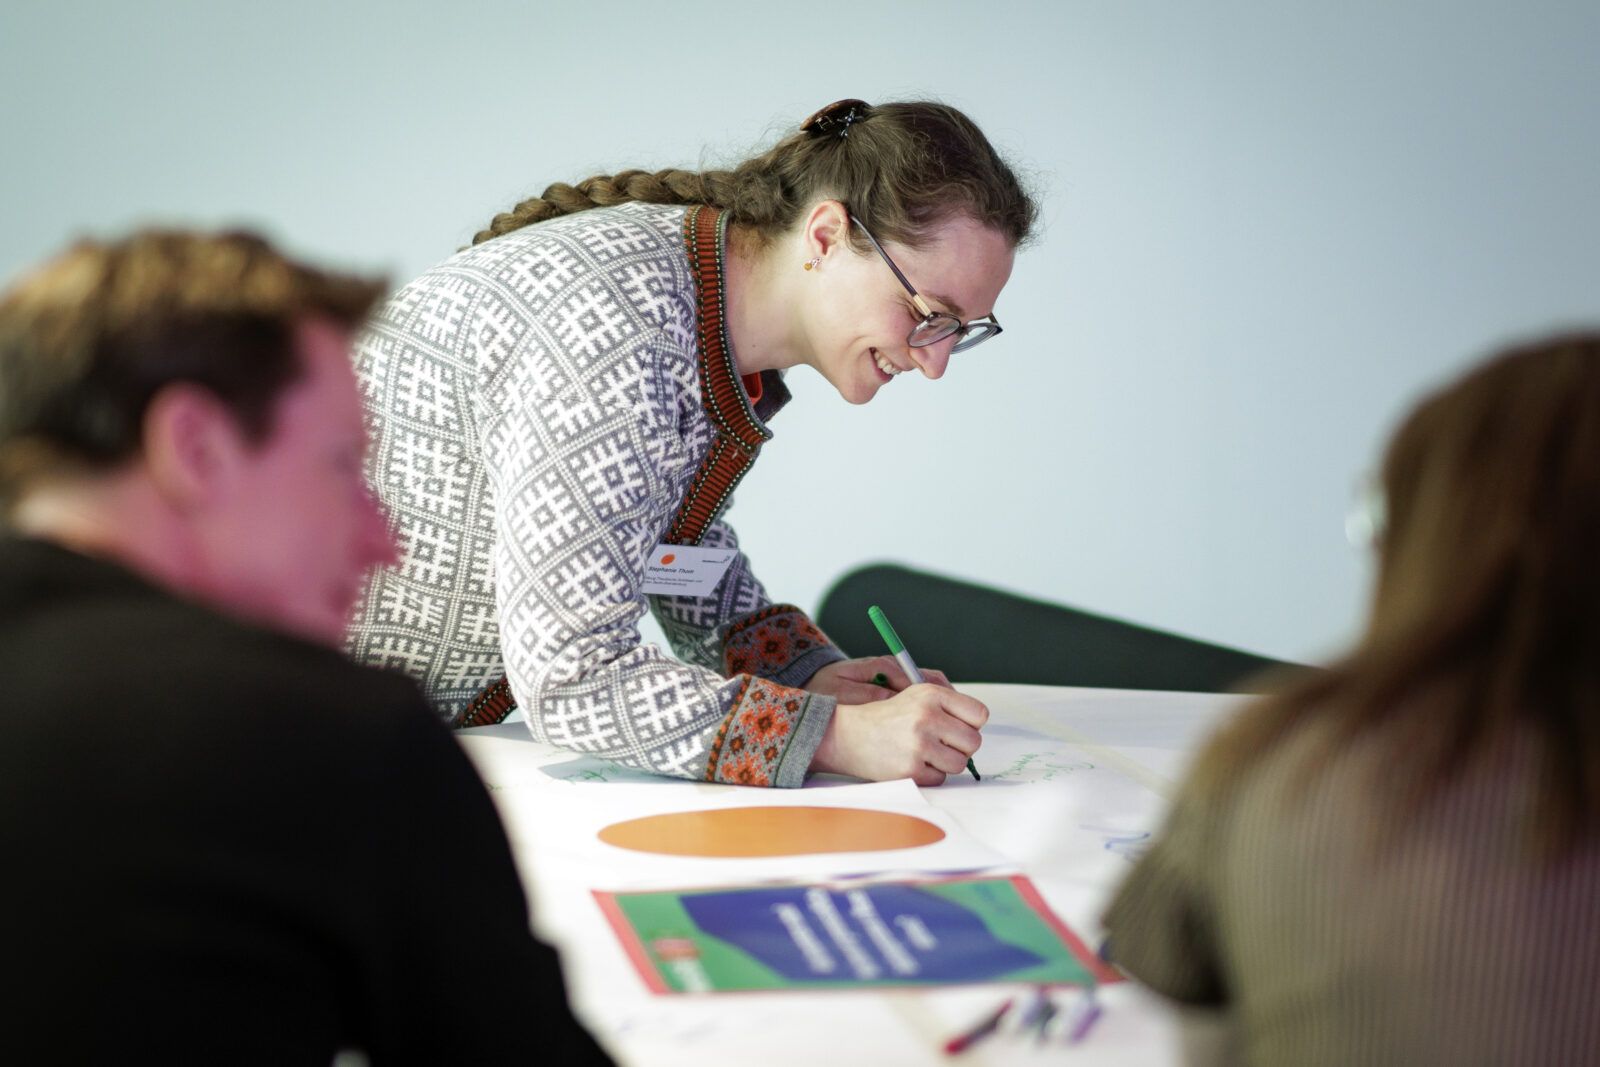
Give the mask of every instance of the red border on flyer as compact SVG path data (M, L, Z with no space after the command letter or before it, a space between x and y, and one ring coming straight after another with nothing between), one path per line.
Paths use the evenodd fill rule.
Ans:
M653 963L634 929L628 922L616 900L616 894L599 890L591 890L592 894L622 945L628 957L653 994L666 994L674 992L666 983Z

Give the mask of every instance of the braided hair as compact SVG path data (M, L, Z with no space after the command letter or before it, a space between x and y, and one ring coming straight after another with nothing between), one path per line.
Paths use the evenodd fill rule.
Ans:
M906 102L873 106L859 100L842 100L819 111L767 151L726 170L693 171L670 168L652 172L635 169L593 176L575 184L557 183L497 216L472 239L474 245L560 215L633 201L660 204L705 204L728 211L731 221L767 242L794 225L805 208L819 199L841 200L881 238L916 247L946 218L963 215L1003 233L1014 247L1027 240L1037 220L1037 205L979 128L958 109L934 102Z

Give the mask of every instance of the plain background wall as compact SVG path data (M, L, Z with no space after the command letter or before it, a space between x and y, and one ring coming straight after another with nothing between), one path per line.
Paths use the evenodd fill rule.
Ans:
M942 382L899 378L868 407L850 408L808 369L789 376L796 397L731 514L772 595L813 607L832 578L863 560L897 560L1275 655L1315 660L1352 635L1370 574L1342 533L1353 490L1395 418L1424 390L1509 338L1600 319L1600 114L1600 4L1571 2L999 2L627 3L144 3L8 0L0 8L1 274L8 276L78 235L153 221L251 224L301 253L406 279L466 242L493 214L548 184L603 170L736 161L831 99L935 96L967 110L1030 176L1044 202L1044 226L996 308L1006 336L956 361Z

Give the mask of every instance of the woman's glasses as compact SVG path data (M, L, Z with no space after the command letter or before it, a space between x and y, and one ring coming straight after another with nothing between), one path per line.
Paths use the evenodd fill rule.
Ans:
M908 344L912 347L927 347L954 336L958 339L951 349L952 353L971 349L1001 332L1002 328L992 315L966 323L947 313L934 311L912 285L876 239L860 220L851 215L851 220L862 232L908 293L917 311L924 316L908 333Z

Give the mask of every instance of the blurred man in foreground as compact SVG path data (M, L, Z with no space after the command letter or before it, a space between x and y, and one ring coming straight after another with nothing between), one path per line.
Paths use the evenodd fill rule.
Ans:
M383 1062L603 1061L604 1056L569 1015L555 955L530 937L524 899L492 804L464 757L406 679L350 664L336 651L366 571L396 556L389 528L362 480L363 419L346 343L382 290L380 283L322 272L288 260L251 235L144 232L117 243L82 243L25 277L0 300L0 835L0 1061L327 1063L340 1048Z

